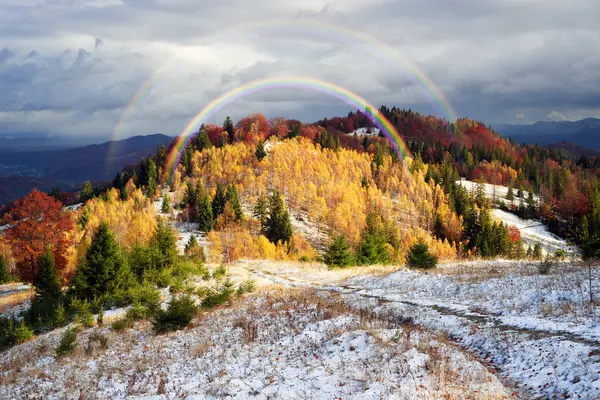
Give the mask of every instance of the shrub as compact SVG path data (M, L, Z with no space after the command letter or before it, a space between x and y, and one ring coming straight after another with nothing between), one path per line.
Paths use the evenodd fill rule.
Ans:
M209 309L219 305L227 303L236 292L235 286L228 276L223 285L216 290L209 291L209 292L203 300L201 306Z
M102 334L102 332L98 329L94 329L90 334L88 338L88 343L85 350L86 354L90 355L94 353L95 344L99 344L100 348L105 349L108 347L108 337Z
M104 310L102 309L100 309L97 316L97 324L98 326L102 326L103 324Z
M54 322L56 327L61 327L67 324L68 320L68 319L64 306L60 302L57 308L55 316L55 320Z
M94 321L93 316L90 310L90 304L86 301L80 302L80 304L74 318L75 322L79 323L85 327L91 327L94 325Z
M224 265L222 264L214 270L212 274L213 278L218 281L222 279L227 273L227 271Z
M243 294L252 292L256 289L256 285L254 280L248 279L240 284L238 287L237 291L237 295L243 295Z
M555 252L554 256L559 260L563 260L566 259L567 255L568 255L566 251L563 249L557 249Z
M77 337L78 330L75 326L66 330L61 337L59 345L56 349L56 354L57 358L59 358L69 354L73 352L73 350L78 346Z
M33 337L33 333L32 329L27 326L24 321L21 321L21 323L15 327L13 335L14 337L14 343L16 344L20 344L25 342L29 340Z
M432 268L436 266L437 262L437 257L431 254L427 245L423 242L419 241L411 247L408 253L407 258L407 263L409 267L414 268Z
M553 262L549 256L540 261L540 262L538 266L538 272L543 275L549 274L553 266Z
M115 321L111 324L111 328L116 331L122 331L131 327L132 323L132 321L125 317L126 318L122 318Z
M160 309L153 321L153 328L156 333L160 333L185 328L191 321L197 312L198 308L191 297L187 295L184 295L172 298L166 311Z

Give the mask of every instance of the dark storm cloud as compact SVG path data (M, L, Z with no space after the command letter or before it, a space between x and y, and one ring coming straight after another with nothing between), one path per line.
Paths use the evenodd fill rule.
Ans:
M0 54L0 125L19 130L45 129L51 125L54 132L99 134L112 131L127 104L132 103L127 133L178 132L195 113L221 94L252 80L284 75L309 76L333 82L359 94L375 105L390 104L445 116L402 59L412 61L435 82L460 115L491 122L533 122L537 119L600 115L600 17L596 0L517 0L492 2L475 0L363 0L286 2L225 0L57 0L42 2L30 0L7 0L0 5L0 35L4 40ZM327 112L344 115L350 108L338 100L309 90L284 88L267 90L241 98L214 115L215 123L226 113L238 118L251 111L312 121L325 117ZM365 42L359 37L318 23L338 25L372 35L384 48Z

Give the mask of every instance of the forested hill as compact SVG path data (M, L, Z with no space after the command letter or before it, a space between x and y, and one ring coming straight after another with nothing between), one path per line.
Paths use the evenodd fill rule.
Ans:
M582 246L587 253L594 254L600 247L600 193L597 176L600 172L600 163L597 157L583 157L575 162L558 150L532 145L519 145L509 139L504 138L483 123L464 118L451 123L442 119L392 107L382 106L380 110L394 125L407 141L414 160L407 162L400 160L385 138L374 135L355 134L358 128L373 127L366 114L360 110L343 117L328 118L309 124L278 118L267 120L261 113L246 117L234 124L229 118L220 126L212 124L203 126L185 150L177 173L178 179L197 181L196 173L206 159L196 154L211 147L222 148L239 143L254 149L270 138L287 139L303 138L323 149L349 149L368 154L371 160L371 183L365 174L363 182L366 188L373 184L385 194L393 187L387 179L381 180L380 168L386 168L387 162L400 165L391 179L402 179L404 167L408 167L412 175L422 172L425 184L430 181L440 186L448 199L450 211L462 219L461 235L433 214L424 228L438 237L456 244L470 242L467 246L458 246L460 251L482 251L481 246L473 248L474 229L483 223L469 214L483 207L482 200L478 200L476 209L470 206L471 200L453 183L463 177L476 181L508 186L516 192L525 191L535 193L540 200L526 207L513 205L513 212L527 218L540 218L554 232ZM158 174L163 168L168 149L164 149L151 159L143 160L136 168L130 168L115 178L113 186L121 189L134 176L138 185L145 186L150 175L156 176L157 181L166 180ZM224 178L215 178L208 170L201 180L209 183L209 190L214 191L214 185ZM294 167L296 175L288 179L302 179L306 171L287 162L289 168ZM236 185L246 186L247 182L236 177ZM239 166L215 165L215 168L243 168ZM425 201L417 191L415 201ZM302 208L310 211L311 205L307 203Z

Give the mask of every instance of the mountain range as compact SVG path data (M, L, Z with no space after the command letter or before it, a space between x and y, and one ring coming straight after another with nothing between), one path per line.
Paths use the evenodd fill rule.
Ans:
M135 136L122 140L65 149L63 143L57 145L58 149L48 149L49 143L45 142L39 147L29 146L25 148L18 146L12 146L0 147L0 205L4 204L25 195L34 187L46 191L53 187L58 187L63 190L68 190L80 185L86 180L94 182L102 182L110 180L128 164L135 163L142 158L153 154L160 145L168 146L174 138L160 133L146 136Z
M533 144L537 143L544 146L551 145L561 142L569 142L582 147L595 150L600 150L600 119L596 118L588 118L577 121L539 121L533 124L527 125L493 124L493 127L495 131L506 137L513 138L516 142L521 143Z

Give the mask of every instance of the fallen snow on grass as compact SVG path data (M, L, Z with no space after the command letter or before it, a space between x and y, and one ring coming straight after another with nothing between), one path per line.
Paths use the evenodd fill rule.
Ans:
M159 336L152 334L148 323L138 323L134 328L118 334L104 327L96 331L109 338L107 349L91 347L89 352L84 351L94 329L88 329L79 335L79 346L72 355L56 360L53 355L62 330L57 330L0 354L0 398L81 398L118 399L152 396L159 398L211 399L216 398L281 398L304 399L341 398L368 399L391 398L506 398L510 394L496 377L479 363L440 338L410 326L397 326L394 322L360 315L339 303L313 293L296 291L292 293L270 293L268 297L254 297L243 304L205 314L189 329Z
M500 202L506 205L510 205L511 201L507 200L506 197L508 193L508 187L499 185L484 183L485 192L488 199L493 202ZM513 188L514 199L513 204L517 205L521 204L526 205L526 200L529 195L529 191L523 191L523 197L517 197L517 188ZM460 180L455 182L460 184L471 192L476 191L477 187L479 183L467 180ZM539 196L534 194L534 198L535 202L539 202Z
M569 255L576 255L580 253L577 248L569 245L566 241L548 231L547 227L537 220L524 220L514 214L498 209L493 209L493 215L508 226L515 226L520 230L523 241L525 245L533 247L536 243L540 244L543 253L552 255L559 249L565 250Z

